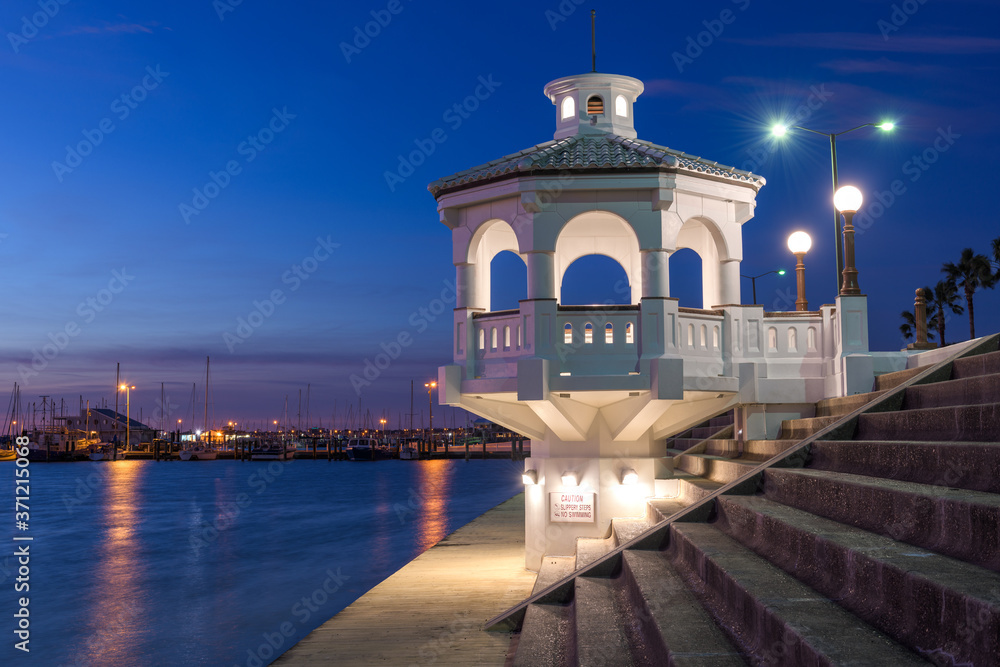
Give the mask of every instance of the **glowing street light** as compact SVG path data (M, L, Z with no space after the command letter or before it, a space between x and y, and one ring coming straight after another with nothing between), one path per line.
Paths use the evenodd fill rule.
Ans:
M122 384L118 389L126 391L126 404L127 408L126 419L127 424L126 431L126 444L125 451L130 450L130 433L131 429L130 414L130 390L135 388L135 386L130 386L126 384Z
M863 203L862 193L855 186L846 186L836 191L834 198L834 204L837 210L843 213L845 221L843 230L845 257L845 265L843 271L843 281L839 293L843 295L860 295L861 291L857 279L857 270L855 266L855 254L853 216Z
M805 279L804 256L810 249L812 244L811 237L805 231L795 231L788 237L787 244L789 249L797 258L796 270L797 288L796 311L808 311L808 302L805 296Z
M786 271L782 268L777 270L773 270L754 276L745 275L741 274L741 277L751 279L752 288L753 304L757 305L756 291L755 282L757 278L763 277L772 274L776 274L780 276L785 275Z
M431 394L432 391L437 385L436 381L432 381L424 384L428 389L429 411L429 421L430 429L429 431L431 439L433 436L433 418ZM430 442L430 439L427 440Z
M778 138L784 137L792 129L797 129L828 137L830 141L831 152L832 180L833 185L832 192L836 193L838 189L838 172L836 146L836 138L841 135L846 134L867 127L875 127L887 132L895 129L895 123L888 121L884 121L880 123L866 123L838 133L827 133L818 131L800 126L790 126L782 124L777 124L771 127L771 134ZM841 284L841 275L844 269L844 251L841 239L840 215L835 207L834 213L835 241L835 248L837 264L838 292Z

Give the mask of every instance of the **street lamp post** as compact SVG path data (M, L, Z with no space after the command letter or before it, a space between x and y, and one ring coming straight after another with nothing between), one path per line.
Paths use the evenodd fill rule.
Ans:
M837 210L843 213L845 221L843 231L845 256L844 257L843 280L839 294L847 296L860 295L861 293L857 278L858 271L855 265L855 253L853 216L860 207L863 201L862 193L855 186L845 186L837 191L834 198L834 203Z
M119 388L126 391L126 405L127 409L126 414L126 444L125 451L130 451L130 433L131 429L130 416L130 390L136 387L124 384Z
M789 249L796 257L797 261L796 266L797 298L795 303L797 311L803 312L808 310L808 302L805 296L805 276L804 257L811 247L811 238L805 231L796 231L789 236L787 243Z
M424 384L428 389L429 411L429 435L428 442L429 444L433 436L433 418L432 405L431 392L438 384L434 381Z
M752 288L753 304L757 305L756 291L755 282L757 278L763 277L772 274L785 275L785 269L779 269L770 271L754 276L745 275L741 274L741 277L751 279Z
M836 143L836 137L867 127L876 127L884 131L890 131L894 129L894 123L890 122L867 123L836 133L827 133L800 126L790 126L793 128L824 136L829 138L831 150L832 182L832 192L836 193L838 189L838 173ZM844 255L844 249L841 239L840 215L835 206L834 211L835 249L837 265L837 283L839 292L841 282L841 276L845 266ZM779 137L785 136L790 128L784 125L775 125L772 129L772 135Z

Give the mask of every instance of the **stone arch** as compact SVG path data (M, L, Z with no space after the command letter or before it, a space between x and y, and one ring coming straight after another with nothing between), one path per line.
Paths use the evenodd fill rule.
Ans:
M739 302L739 275L738 262L732 261L728 244L718 224L709 218L703 216L691 217L684 222L676 237L675 250L689 249L695 252L702 260L702 294L703 308L709 308L713 306Z
M554 265L556 299L561 302L561 287L566 270L576 260L587 255L603 255L611 258L621 265L629 279L630 304L638 304L642 293L642 278L640 248L636 232L622 217L608 211L598 210L583 213L572 218L561 229L555 242Z
M518 239L514 230L509 223L501 219L491 219L479 225L469 241L466 260L471 269L473 284L468 305L488 310L492 310L491 297L491 263L500 252L509 251L517 255L526 263L526 255L520 252Z

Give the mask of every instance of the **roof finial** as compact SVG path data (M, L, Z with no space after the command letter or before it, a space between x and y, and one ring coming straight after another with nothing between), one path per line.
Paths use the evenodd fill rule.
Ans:
M592 23L592 72L596 72L596 10L591 9Z

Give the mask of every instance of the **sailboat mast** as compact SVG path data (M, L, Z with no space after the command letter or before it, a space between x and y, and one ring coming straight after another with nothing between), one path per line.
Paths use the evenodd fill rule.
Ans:
M208 441L211 442L211 433L208 422L208 407L209 385L209 371L210 359L207 355L206 360L206 384L205 393L204 416L204 420L205 430L208 435Z

